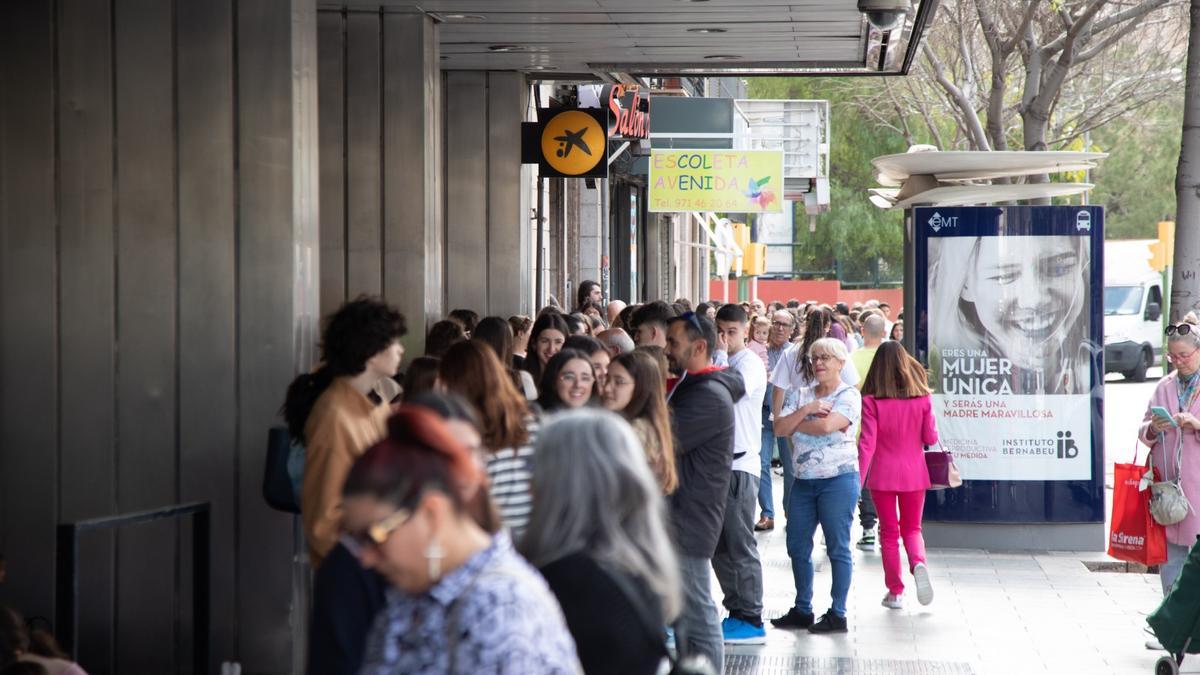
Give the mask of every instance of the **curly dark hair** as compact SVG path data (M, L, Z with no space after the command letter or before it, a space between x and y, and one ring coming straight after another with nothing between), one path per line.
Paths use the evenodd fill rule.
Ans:
M322 362L336 375L356 375L363 372L369 359L385 349L394 341L406 335L407 329L405 318L400 312L380 299L366 296L362 296L346 303L329 318L323 333L321 344Z
M289 386L282 411L292 438L304 441L303 430L313 407L320 396L336 377L358 375L364 371L368 361L407 333L406 320L400 312L380 299L363 295L344 304L328 319L323 332L321 346L322 365L316 372L299 375Z

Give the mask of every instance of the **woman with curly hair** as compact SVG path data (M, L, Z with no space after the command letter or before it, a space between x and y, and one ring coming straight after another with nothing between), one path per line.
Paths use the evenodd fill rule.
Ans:
M399 368L404 352L399 340L407 331L403 314L381 300L364 296L346 303L329 319L321 339L322 365L314 373L298 376L289 387L283 411L292 438L305 445L305 468L301 494L302 516L312 564L316 568L337 542L341 515L341 489L351 465L371 445L383 436L391 397L374 394L377 387L391 382Z

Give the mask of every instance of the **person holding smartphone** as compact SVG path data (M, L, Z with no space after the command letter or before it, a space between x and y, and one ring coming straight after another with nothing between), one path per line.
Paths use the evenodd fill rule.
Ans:
M1152 460L1161 481L1181 476L1184 495L1200 496L1200 378L1200 322L1194 313L1189 313L1180 323L1166 327L1167 357L1175 367L1175 371L1163 378L1159 383L1148 405L1140 431L1140 439L1151 447ZM1182 522L1166 527L1168 561L1161 566L1160 575L1164 595L1169 592L1178 577L1191 545L1200 533L1200 515L1193 509ZM1176 462L1176 447L1182 441L1182 462Z

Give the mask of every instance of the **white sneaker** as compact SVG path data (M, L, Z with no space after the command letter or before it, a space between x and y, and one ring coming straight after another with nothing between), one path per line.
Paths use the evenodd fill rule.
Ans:
M917 594L918 602L922 605L929 605L933 599L933 590L927 566L923 563L918 563L913 570L913 574L917 589Z
M1164 651L1163 645L1156 639L1151 638L1145 642L1145 647L1147 650L1158 651Z
M881 604L885 607L891 609L903 609L903 599L902 595L893 594L889 592L885 596Z

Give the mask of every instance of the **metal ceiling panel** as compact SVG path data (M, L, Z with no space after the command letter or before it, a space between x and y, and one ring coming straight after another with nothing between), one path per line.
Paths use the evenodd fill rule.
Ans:
M423 12L437 19L443 69L514 69L534 73L588 74L608 80L620 72L636 75L871 74L906 73L921 35L939 0L914 0L915 12L890 34L887 60L880 58L881 34L869 26L853 0L528 0L349 0L330 2L319 0L320 11ZM515 51L496 51L499 46L515 47Z

